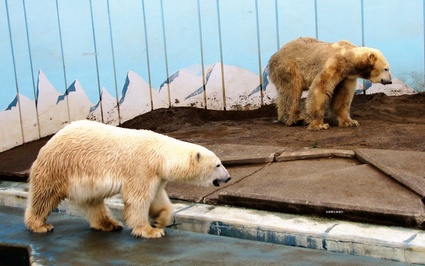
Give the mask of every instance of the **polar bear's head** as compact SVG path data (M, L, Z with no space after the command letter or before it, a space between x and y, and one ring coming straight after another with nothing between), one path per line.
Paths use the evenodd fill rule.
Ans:
M172 140L174 145L170 145L164 150L166 155L162 161L162 171L160 175L168 181L179 181L186 182L202 186L208 186L213 185L218 186L222 183L226 183L231 179L230 175L226 169L222 164L221 160L210 150L202 146L177 140Z
M358 47L356 53L360 57L359 64L359 68L362 78L370 80L373 83L390 84L392 83L392 79L390 70L390 66L383 54L379 50L372 48L362 47Z
M230 175L227 170L223 165L220 159L211 151L202 147L193 155L194 164L198 171L199 176L199 180L194 182L200 184L198 185L208 186L212 184L219 187L220 183L227 183L231 179Z
M374 83L391 84L392 82L390 68L389 64L384 56L380 51L375 49L371 49L371 51L368 56L370 61L373 66L373 70L370 72L370 76L369 80Z

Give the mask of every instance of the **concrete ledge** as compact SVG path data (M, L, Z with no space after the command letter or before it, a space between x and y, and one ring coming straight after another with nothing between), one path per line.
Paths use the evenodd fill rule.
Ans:
M423 198L425 198L425 180L424 176L425 168L425 152L407 151L379 150L380 149L356 149L355 152L358 160L371 165L407 187L411 190L419 195Z
M242 165L251 164L257 164L268 163L273 162L276 155L284 151L284 148L272 146L252 145L223 144L218 145L206 145L206 147L214 152L222 161L225 166Z
M388 226L403 226L422 229L424 216L421 210L415 211L402 209L380 208L379 206L367 207L359 205L342 203L328 202L313 200L298 199L292 198L266 196L262 195L229 191L220 193L218 197L218 203L224 205L268 211L281 213L285 213L323 217L325 219L329 218L334 219L358 222L359 223L370 223Z
M359 255L411 263L423 263L425 259L425 231L398 227L391 227L363 224L327 219L245 209L240 208L181 202L173 203L175 210L175 223L170 227L181 230L259 241L322 250L326 250L341 253ZM25 184L19 184L10 188L0 188L0 205L14 207L25 208L27 195ZM121 212L123 205L119 196L107 200L107 204L117 216ZM75 215L79 215L78 210L73 209L66 201L60 205L57 211Z
M207 205L197 204L176 213L176 228L178 229L231 237L288 245L355 255L359 255L411 263L425 263L425 233L421 231L397 227L387 227L347 222L294 215L249 210L230 207L215 207Z
M304 151L290 152L283 152L278 156L276 157L276 161L280 162L283 161L301 160L308 159L321 158L332 157L355 158L355 154L354 151L350 150L327 149L326 149L309 149Z
M415 263L425 263L425 242L420 242L413 244L412 242L418 235L425 236L423 231L416 232L409 229L394 227L380 227L364 224L341 223L336 226L328 233L326 241L328 251L341 252L356 255L380 257L385 256L386 259Z

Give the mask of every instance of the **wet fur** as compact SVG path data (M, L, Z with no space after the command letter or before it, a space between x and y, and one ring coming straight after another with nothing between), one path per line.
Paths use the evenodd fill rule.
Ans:
M314 130L326 129L330 127L323 120L328 105L338 120L338 125L342 127L359 126L359 123L351 118L349 113L358 78L368 79L372 82L391 83L391 75L388 62L379 50L365 47L358 47L347 41L342 41L335 43L328 43L305 37L297 39L286 44L269 59L269 77L278 90L277 106L278 120L287 125L296 124L303 120L309 124L308 128ZM301 110L300 103L301 94L305 89L309 92L306 100L305 111Z
M214 153L201 146L181 141L146 130L134 130L115 127L91 121L77 121L67 126L50 139L40 151L30 170L29 194L25 218L25 225L34 232L43 233L53 230L53 226L46 222L48 215L66 197L85 212L91 228L104 231L122 230L123 224L113 218L104 201L105 198L121 193L124 201L124 216L127 226L133 229L131 234L138 237L157 238L164 235L163 228L170 224L173 214L172 205L164 188L168 181L181 181L204 185L211 185L217 182L226 182L231 178ZM154 228L149 222L149 218L154 219Z

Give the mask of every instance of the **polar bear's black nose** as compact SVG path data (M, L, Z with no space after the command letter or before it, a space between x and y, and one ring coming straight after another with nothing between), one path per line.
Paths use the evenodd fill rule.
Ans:
M223 180L217 179L216 178L213 182L213 185L218 187L220 184L221 183L227 183L230 179L231 181L231 177L229 176L228 178Z
M392 81L390 80L381 79L381 84L387 85L388 84L392 84Z

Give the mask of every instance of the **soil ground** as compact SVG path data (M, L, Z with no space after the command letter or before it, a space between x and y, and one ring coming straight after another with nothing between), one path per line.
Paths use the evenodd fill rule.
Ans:
M307 130L306 126L286 126L281 123L276 123L277 113L274 105L264 106L258 109L249 111L220 111L186 107L179 107L164 109L159 109L139 116L122 124L122 127L141 129L148 129L183 140L203 145L220 143L235 144L268 145L285 147L287 151L295 151L307 148L337 148L342 149L371 148L397 150L425 151L425 92L412 95L388 96L384 94L358 95L354 97L351 109L351 117L360 123L360 127L348 128L341 128L336 126L330 117L324 122L330 122L331 128L327 130L315 131Z

